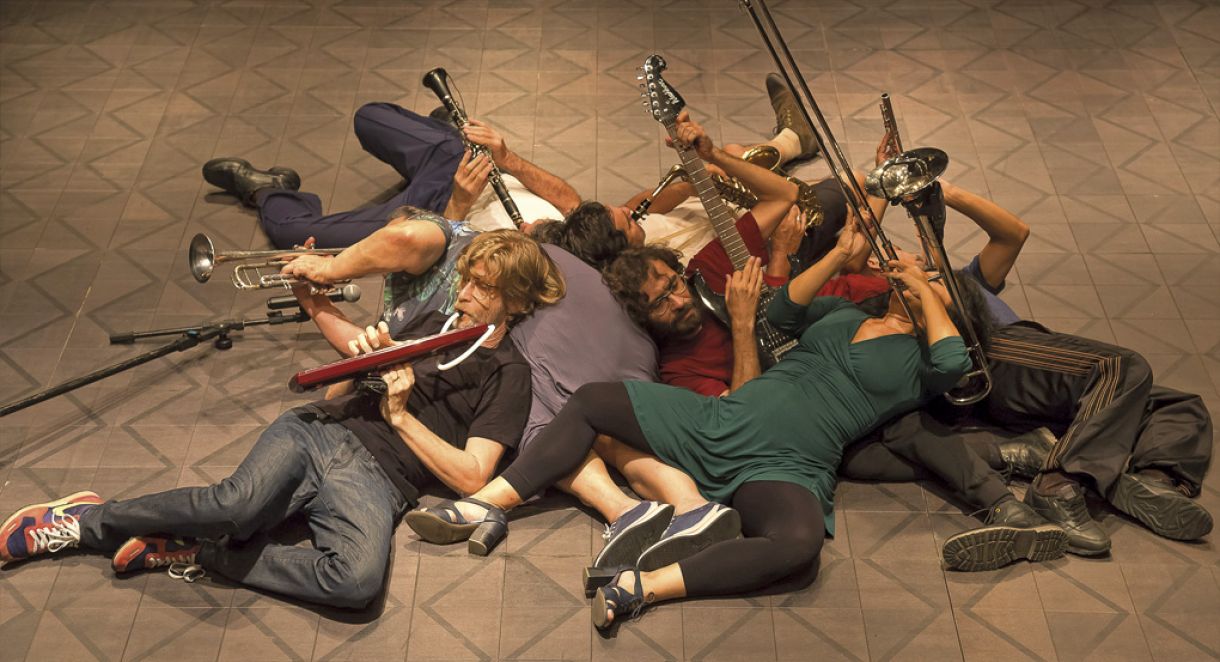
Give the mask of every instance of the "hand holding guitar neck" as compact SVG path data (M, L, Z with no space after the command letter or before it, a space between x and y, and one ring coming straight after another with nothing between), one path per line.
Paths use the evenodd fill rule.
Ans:
M676 138L670 137L665 140L668 146L682 149L693 148L698 156L705 161L714 161L715 151L714 144L701 125L690 119L689 112L684 110L677 116L673 131Z

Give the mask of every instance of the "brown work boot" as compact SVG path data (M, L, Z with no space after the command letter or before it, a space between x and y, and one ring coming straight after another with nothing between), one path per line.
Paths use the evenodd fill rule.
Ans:
M805 121L798 109L796 99L783 80L778 74L771 73L766 76L766 85L771 104L775 113L776 121L775 134L779 133L784 129L790 129L798 136L801 150L794 160L804 160L812 158L818 154L818 147L812 129Z

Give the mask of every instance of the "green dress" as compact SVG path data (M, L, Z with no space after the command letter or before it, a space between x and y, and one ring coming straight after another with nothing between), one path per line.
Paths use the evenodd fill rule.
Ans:
M835 477L844 446L893 416L916 408L928 399L952 387L971 366L962 340L958 337L945 338L928 348L911 335L898 334L852 343L856 330L869 317L854 305L838 297L818 297L805 307L792 302L785 287L773 300L767 312L771 324L800 338L799 344L777 364L726 397L706 397L682 388L646 382L627 382L627 389L642 431L658 458L691 474L705 498L727 503L740 485L752 481L783 481L802 485L822 501L828 534L834 533L833 500Z

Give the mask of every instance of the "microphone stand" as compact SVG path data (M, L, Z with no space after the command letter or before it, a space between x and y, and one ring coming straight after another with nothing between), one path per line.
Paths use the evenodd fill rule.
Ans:
M110 335L110 344L132 344L138 339L178 335L177 339L160 347L62 383L23 399L0 406L0 418L7 415L167 355L188 350L210 340L217 350L229 350L233 345L232 333L256 326L307 322L311 317L299 306L294 314L276 310L268 311L267 317L248 320L227 320L195 326L122 333Z

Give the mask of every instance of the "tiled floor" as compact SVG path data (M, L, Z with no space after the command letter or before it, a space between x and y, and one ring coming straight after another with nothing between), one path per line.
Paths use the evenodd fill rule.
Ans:
M251 214L202 184L198 165L217 154L293 166L333 210L359 204L396 183L390 170L363 154L350 132L351 113L365 101L388 100L426 111L436 103L418 83L424 69L443 64L457 78L471 113L501 127L513 147L572 182L585 195L617 203L651 184L673 160L635 98L633 70L651 50L669 58L671 79L717 139L750 142L772 126L761 77L772 68L746 15L733 2L528 0L459 2L150 0L121 2L0 1L0 400L9 400L140 351L106 344L106 334L261 313L263 298L191 281L184 262L188 237L206 230L225 248L265 245ZM1115 540L1112 559L1063 561L976 574L944 573L937 562L938 541L972 521L929 486L843 484L838 495L840 535L827 547L818 584L798 594L670 604L653 610L609 640L592 633L578 573L599 545L600 524L561 499L515 521L507 544L487 560L420 544L400 529L385 604L367 615L322 612L207 580L190 586L158 574L116 580L104 558L80 555L0 571L0 657L11 660L160 659L654 659L1213 659L1220 656L1220 562L1215 541L1187 545L1159 539L1109 510L1097 512ZM869 158L880 127L875 97L891 92L909 145L934 144L951 153L950 179L985 193L1023 216L1035 229L1006 297L1018 311L1053 327L1127 345L1146 354L1162 383L1200 393L1220 415L1220 7L1213 1L1065 0L776 1L773 8L842 144L860 161ZM85 487L115 498L219 479L241 459L262 427L296 399L282 385L295 368L328 359L324 342L306 327L245 330L228 353L198 347L0 420L0 511ZM979 246L981 236L959 217L949 225L950 245L959 258ZM1212 472L1200 501L1220 514L1220 472Z

